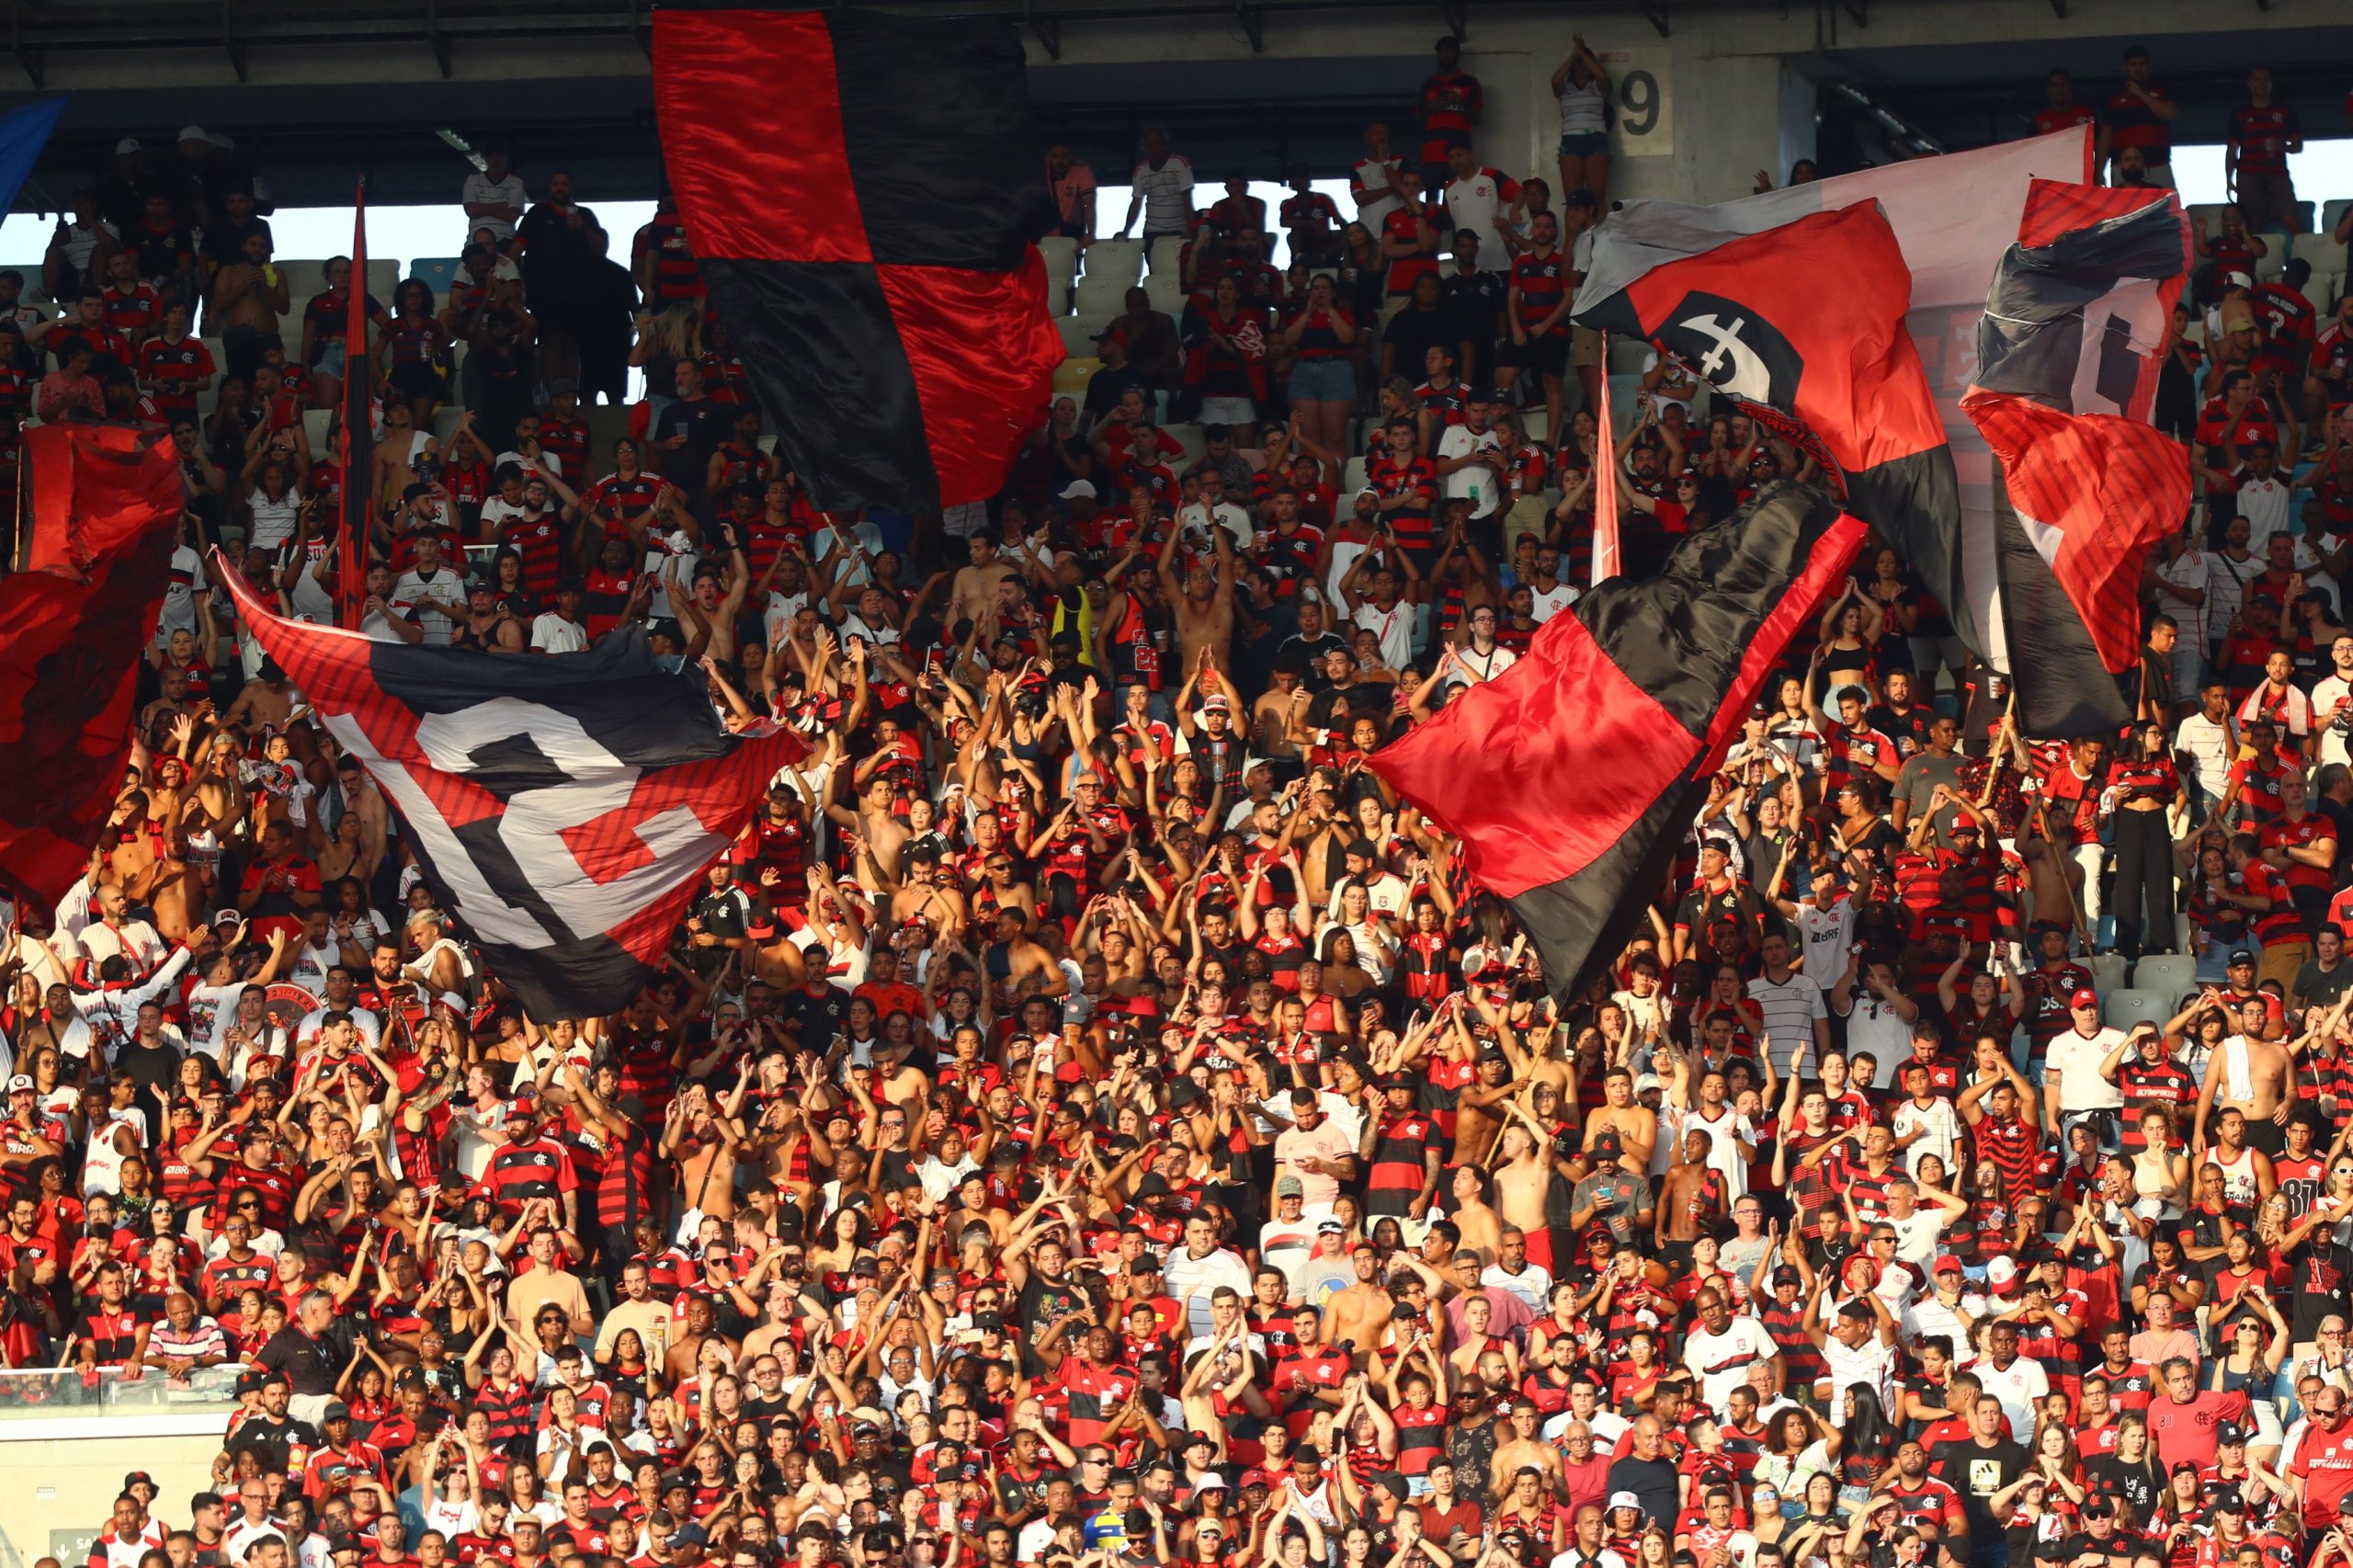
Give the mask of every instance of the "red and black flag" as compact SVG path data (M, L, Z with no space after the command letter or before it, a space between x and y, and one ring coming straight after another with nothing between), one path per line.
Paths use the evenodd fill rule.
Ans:
M167 586L184 496L177 456L168 435L127 426L73 423L28 428L22 437L28 494L28 569L0 579L0 880L28 896L52 903L83 874L118 794L131 749L136 679L142 649L152 641Z
M357 629L360 624L372 524L372 469L374 403L372 388L373 357L369 351L370 324L368 310L364 180L355 195L355 227L347 327L347 352L340 421L340 534L343 540L343 563L339 574L344 625Z
M821 508L926 511L995 495L1020 442L1041 418L1063 349L1047 312L1045 270L1033 243L1051 220L1025 82L1023 51L1010 21L897 17L869 9L791 10L673 5L654 18L655 92L666 172L717 316L727 324L787 460Z
M1655 579L1607 581L1544 625L1524 657L1496 679L1470 687L1438 714L1373 756L1370 767L1465 846L1469 874L1508 901L1537 948L1555 996L1574 994L1590 964L1614 959L1659 886L1730 745L1795 631L1809 624L1859 552L1867 529L1818 488L1777 480L1723 524L1686 538Z
M2136 667L2141 649L2140 574L2150 551L2183 524L2191 500L2187 451L2147 422L2165 341L2190 258L2187 223L2172 192L2034 181L2015 243L1997 267L1978 335L1978 374L1961 405L1999 462L2000 503L1992 520L2002 628L2022 732L2039 738L2113 735L2132 715L2112 676Z
M1841 478L1848 510L1876 528L1911 562L1941 604L1960 603L1960 506L1951 452L1916 351L1904 326L1912 281L1895 236L1876 203L1816 214L1641 271L1615 292L1580 300L1574 318L1582 324L1643 337L1685 359L1719 392L1745 405L1769 426L1812 451Z
M776 771L806 753L794 733L730 735L707 702L699 672L665 670L651 656L642 630L607 639L582 654L522 659L410 644L282 619L262 604L239 573L218 568L259 643L304 693L320 722L389 798L442 909L490 958L500 978L539 1019L600 1015L628 1005L659 970L677 922L703 871L740 832Z

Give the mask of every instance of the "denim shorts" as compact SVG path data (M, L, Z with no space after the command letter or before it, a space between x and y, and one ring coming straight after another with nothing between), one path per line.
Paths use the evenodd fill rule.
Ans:
M1289 397L1294 402L1310 401L1353 401L1357 395L1356 373L1352 363L1345 359L1300 360L1293 367L1288 383Z
M1608 131L1564 134L1561 137L1558 157L1586 157L1605 155L1609 152L1609 140Z

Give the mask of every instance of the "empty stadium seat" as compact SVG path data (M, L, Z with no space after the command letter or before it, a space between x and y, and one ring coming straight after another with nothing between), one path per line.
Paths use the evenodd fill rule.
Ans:
M316 457L324 453L332 411L327 409L306 409L303 415L304 430L313 456Z
M1057 394L1083 398L1088 382L1102 368L1100 358L1089 355L1070 357L1056 369L1053 379L1053 392Z
M367 291L389 307L392 295L403 276L402 265L396 260L371 259L367 267Z
M299 302L301 299L324 291L326 286L324 260L281 260L275 261L276 267L285 278L290 299Z
M2324 202L2316 228L2323 234L2332 233L2336 223L2348 209L2353 207L2353 199L2336 199Z
M1358 456L1349 458L1345 466L1343 485L1339 494L1344 508L1353 496L1366 486L1368 467L1366 458Z
M1177 274L1180 270L1184 242L1180 237L1165 236L1153 242L1149 252L1149 270L1154 273Z
M1047 236L1037 243L1047 273L1049 308L1051 312L1059 315L1067 310L1070 288L1076 275L1079 253L1075 241L1064 236Z
M2172 1017L2176 1009L2170 996L2155 992L2127 988L2109 993L2103 1000L2102 1020L2112 1028L2128 1028L2133 1024L2145 1021L2162 1025Z
M1179 443L1182 452L1171 466L1180 474L1206 451L1206 441L1202 426L1196 423L1165 425L1164 432Z
M1112 280L1121 289L1133 285L1142 274L1143 248L1140 241L1118 240L1099 240L1090 244L1084 253L1084 278L1103 278Z
M408 275L425 282L433 291L438 303L444 300L449 292L456 271L462 263L458 256L414 259L409 265Z
M1142 285L1154 309L1174 316L1182 312L1186 297L1181 279L1174 271L1156 271L1147 275Z
M1067 352L1072 357L1094 357L1097 349L1096 335L1102 330L1106 318L1100 315L1065 316L1054 318Z
M2190 204L2186 210L2195 230L2202 223L2202 232L2210 238L2221 233L2221 215L2224 204Z
M2255 275L2258 282L2277 280L2280 276L2290 255L2289 244L2281 235L2276 233L2268 233L2264 236L2268 253L2256 260Z
M2188 953L2152 954L2142 959L2133 969L2132 988L2170 998L2179 996L2196 987L2196 959Z
M1135 286L1132 279L1123 281L1115 278L1090 273L1081 277L1074 290L1073 306L1075 315L1105 319L1125 313L1125 297L1129 289Z
M2324 272L2341 270L2345 263L2346 247L2323 233L2298 234L2290 242L2289 254L2308 260L2316 275Z
M446 447L454 436L465 412L462 407L453 404L446 404L436 412L432 435Z
M2113 953L2100 953L2093 956L2088 965L2094 976L2096 988L2103 994L2125 988L2128 963L2123 955Z

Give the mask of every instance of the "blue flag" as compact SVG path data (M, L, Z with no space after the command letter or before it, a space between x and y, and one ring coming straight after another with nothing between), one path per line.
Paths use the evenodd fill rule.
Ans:
M0 117L0 214L9 210L49 140L69 99L60 97L29 103Z

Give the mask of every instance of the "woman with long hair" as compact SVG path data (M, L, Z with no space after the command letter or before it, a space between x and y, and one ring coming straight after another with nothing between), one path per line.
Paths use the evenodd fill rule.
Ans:
M2246 1306L2218 1335L2223 1351L2208 1367L2206 1387L2223 1393L2245 1392L2256 1430L2249 1437L2249 1460L2262 1464L2276 1457L2283 1438L2277 1403L2270 1395L2290 1347L2291 1327L2269 1299L2268 1288L2241 1290L2238 1300Z
M1867 1382L1849 1383L1844 1392L1845 1422L1824 1436L1824 1446L1836 1461L1840 1502L1851 1507L1860 1506L1870 1494L1877 1479L1890 1468L1898 1435L1876 1390Z
M2174 949L2176 904L2171 812L2189 808L2189 797L2172 758L2171 744L2162 723L2136 723L2110 764L2103 802L2119 861L2110 908L2115 914L2115 949L2134 961L2144 952L2169 952Z
M1792 1404L1768 1422L1768 1436L1754 1472L1754 1483L1774 1486L1793 1518L1802 1503L1808 1476L1828 1469L1828 1456L1821 1442L1813 1415Z
M1578 191L1590 192L1596 213L1608 213L1607 192L1610 165L1609 143L1611 83L1607 71L1579 34L1573 34L1571 51L1551 74L1550 85L1556 97L1562 121L1557 157L1561 202Z

